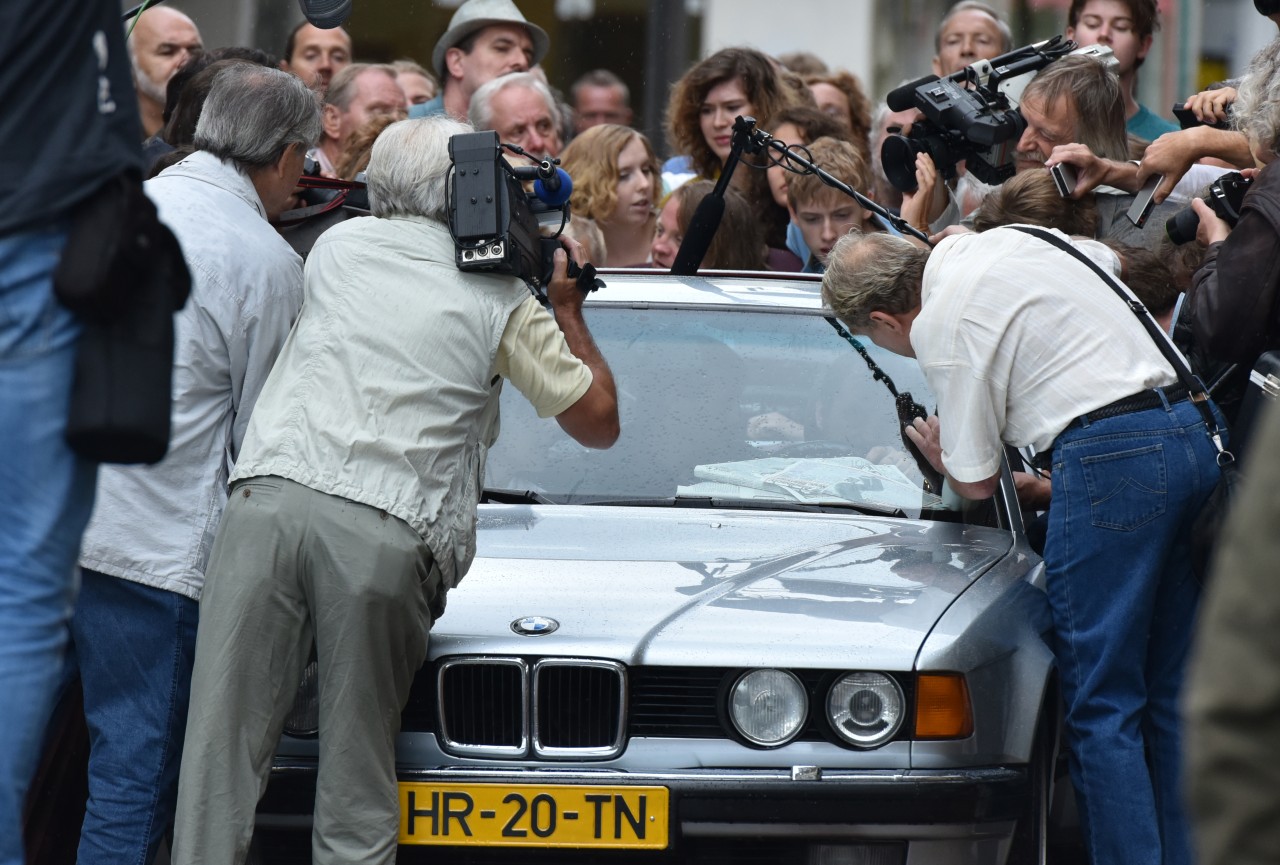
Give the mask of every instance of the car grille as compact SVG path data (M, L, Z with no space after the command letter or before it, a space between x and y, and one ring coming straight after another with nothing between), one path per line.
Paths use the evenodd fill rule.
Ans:
M543 659L530 662L523 658L452 658L439 664L436 689L441 740L447 750L462 755L519 758L531 755L569 759L607 759L622 750L627 689L625 668L615 662L586 659Z
M626 669L614 662L574 659L474 658L443 660L420 671L401 719L404 732L437 732L451 752L478 756L519 758L534 754L572 759L605 759L620 753L628 737L652 737L721 739L734 738L721 715L725 690L741 670L718 668L638 666ZM811 694L814 706L819 706L833 674L823 670L794 670ZM827 728L821 712L815 710L797 738L801 741L837 741ZM893 674L905 694L909 714L915 700L912 677ZM909 739L911 725L905 724L894 739ZM536 720L526 720L526 712L536 713Z

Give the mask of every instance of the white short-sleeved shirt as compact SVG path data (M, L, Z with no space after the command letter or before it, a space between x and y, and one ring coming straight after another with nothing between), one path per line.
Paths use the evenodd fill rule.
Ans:
M923 274L921 311L912 324L911 343L937 401L944 464L949 474L961 482L980 482L999 471L1002 443L1044 451L1074 418L1142 390L1172 384L1177 378L1152 338L1116 293L1083 263L1040 239L1007 227L978 234L957 235L943 240L932 252ZM1115 274L1119 262L1108 248L1094 241L1074 240L1076 247Z

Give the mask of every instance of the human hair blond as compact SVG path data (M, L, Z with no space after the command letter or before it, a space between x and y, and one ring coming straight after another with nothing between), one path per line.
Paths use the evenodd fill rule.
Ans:
M617 188L619 180L619 158L622 151L635 140L640 140L644 145L654 180L650 191L655 208L660 190L660 166L647 136L629 127L613 124L602 124L587 129L573 140L561 154L561 165L574 181L571 202L572 212L605 225L617 207Z
M813 162L824 169L830 175L861 193L869 192L871 174L867 161L852 143L832 137L824 137L818 139L808 146ZM788 201L793 209L809 203L820 197L844 194L829 187L815 174L792 175L788 180L787 191Z
M929 256L929 250L918 247L906 240L887 233L863 233L854 231L840 238L830 253L822 281L822 299L840 320L859 333L871 325L870 313L879 311L897 315L909 312L920 305L923 271Z
M397 74L393 66L387 64L351 63L334 74L324 97L324 104L332 105L345 112L357 94L358 85L357 80L364 73L372 71L386 75L394 81Z

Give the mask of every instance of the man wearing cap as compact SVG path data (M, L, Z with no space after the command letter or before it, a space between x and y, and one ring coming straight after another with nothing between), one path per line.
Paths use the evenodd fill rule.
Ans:
M436 44L432 57L433 68L442 84L440 96L411 108L409 117L416 118L445 113L461 121L466 121L472 95L478 88L496 77L513 72L525 72L541 61L549 49L549 37L543 29L527 21L512 0L468 0L455 13L447 30Z

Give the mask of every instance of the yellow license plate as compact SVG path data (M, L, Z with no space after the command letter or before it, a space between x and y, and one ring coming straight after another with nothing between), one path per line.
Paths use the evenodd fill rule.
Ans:
M401 813L399 843L421 845L467 845L482 846L664 849L668 846L669 792L666 787L546 786L401 782L398 787Z

